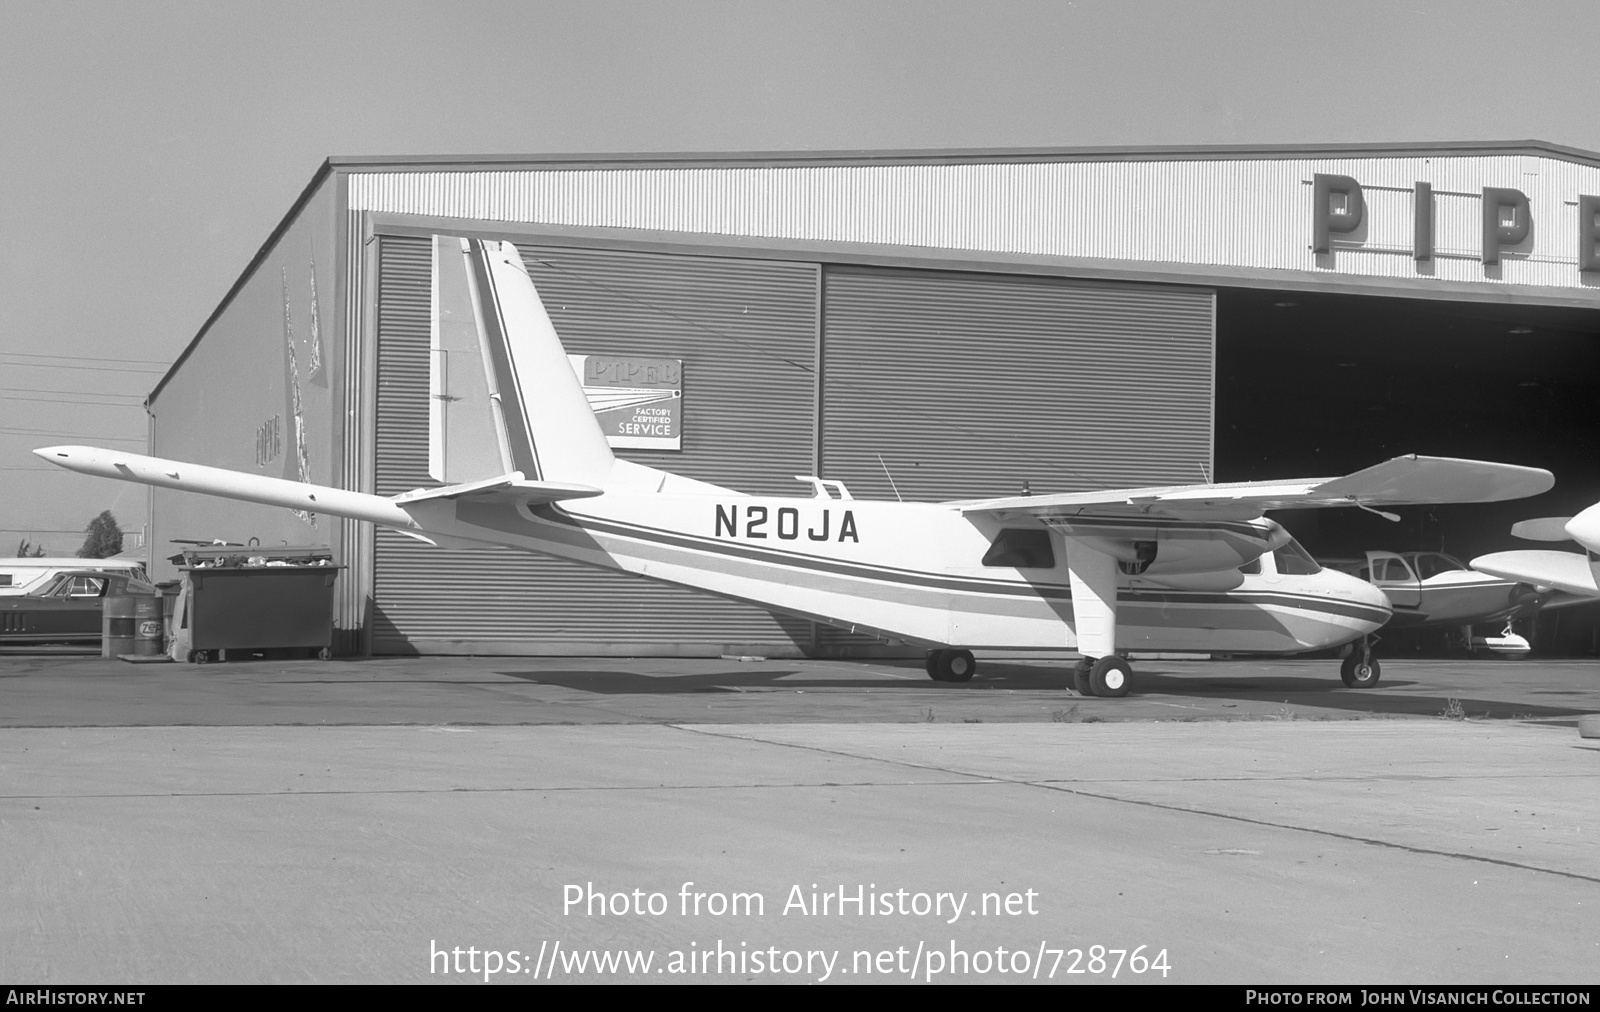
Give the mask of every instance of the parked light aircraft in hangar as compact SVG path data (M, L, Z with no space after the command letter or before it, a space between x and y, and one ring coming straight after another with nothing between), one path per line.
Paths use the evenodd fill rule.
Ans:
M1600 502L1571 517L1544 518L1520 522L1512 527L1512 534L1523 539L1549 542L1574 541L1584 549L1583 553L1548 550L1517 550L1490 554L1472 559L1471 567L1480 572L1530 585L1540 591L1555 591L1588 600L1600 598Z
M1511 630L1512 621L1546 610L1587 602L1583 597L1473 569L1456 558L1441 552L1413 552L1367 551L1365 560L1321 560L1328 566L1369 581L1385 593L1394 613L1385 630L1455 627L1461 630L1465 648L1482 648L1505 655L1524 656L1531 650L1527 640ZM1473 636L1474 624L1505 621L1506 626L1499 636ZM1378 639L1375 635L1358 645L1357 652L1367 651Z
M1125 696L1133 673L1119 650L1170 650L1284 653L1334 647L1368 635L1391 617L1388 600L1370 584L1318 566L1265 511L1290 508L1494 501L1537 494L1554 483L1547 471L1494 463L1406 455L1343 477L1126 489L938 503L855 500L843 483L807 476L808 497L753 496L614 457L514 244L461 239L459 260L441 258L441 268L463 272L478 332L481 372L483 434L498 446L497 476L388 497L89 447L59 446L34 451L49 462L81 472L373 522L442 547L506 545L687 586L803 618L925 646L932 678L960 682L973 677L975 649L1075 649L1084 656L1072 673L1079 692Z

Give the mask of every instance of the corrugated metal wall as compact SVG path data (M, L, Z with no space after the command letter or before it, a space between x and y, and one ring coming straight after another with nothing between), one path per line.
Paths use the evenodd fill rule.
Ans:
M824 476L843 481L857 497L943 500L1020 494L1025 487L1035 494L1204 480L1212 471L1214 344L1214 292L1199 289L1085 284L1038 278L830 267L824 274L821 462ZM873 640L827 627L818 631L818 650L834 655L874 651Z
M812 470L817 266L522 246L526 261L567 350L683 359L683 452L623 450L618 455L750 492L794 491L790 476ZM810 623L781 619L757 608L531 554L504 550L455 551L432 548L380 530L375 549L373 649L374 653L451 652L705 655L738 648L793 653L811 640ZM426 477L430 254L429 239L383 236L380 241L376 492L387 495L437 483Z
M680 358L684 361L684 452L618 451L676 472L751 492L796 493L791 475L813 472L819 407L822 475L846 481L858 497L893 498L885 465L905 498L939 500L1015 493L1025 479L1035 493L1199 479L1212 460L1213 293L1202 289L1070 283L1052 279L870 269L523 246L524 256L568 351ZM373 648L376 653L437 652L705 654L732 648L791 652L814 645L811 626L744 605L510 550L452 551L431 548L381 530L376 545ZM380 241L376 492L387 495L433 484L426 474L430 255L428 239L383 236ZM828 631L816 643L830 653L862 649L869 641ZM815 374L820 293L823 329L820 398Z
M998 253L1292 270L1314 275L1340 275L1545 286L1582 291L1586 283L1577 269L1577 197L1600 192L1600 168L1557 158L1511 154L1409 156L1272 157L985 163L473 170L352 173L349 183L352 209L560 225L647 229L792 240L877 244ZM1334 254L1320 258L1310 250L1312 183L1315 173L1351 174L1369 189L1371 243L1343 234ZM1481 194L1483 186L1515 187L1530 197L1536 226L1526 245L1491 272L1478 262ZM1410 257L1409 189L1417 181L1431 182L1436 198L1437 258L1421 269Z
M1121 486L1202 481L1211 467L1213 404L1213 293L1208 290L1128 285L1088 285L1042 278L831 268L825 274L821 461L826 477L844 480L858 497L893 498L890 479L906 499L956 499L1019 494L1025 480L1034 494Z

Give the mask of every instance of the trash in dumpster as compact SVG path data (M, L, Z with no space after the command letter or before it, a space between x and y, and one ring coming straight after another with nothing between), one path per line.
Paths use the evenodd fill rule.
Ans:
M174 609L170 653L173 659L201 663L261 652L284 653L331 658L334 582L343 567L336 564L327 546L263 546L216 543L190 546L171 559L185 575Z

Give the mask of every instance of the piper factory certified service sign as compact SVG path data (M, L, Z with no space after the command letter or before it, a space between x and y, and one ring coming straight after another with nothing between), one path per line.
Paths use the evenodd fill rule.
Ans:
M682 402L682 360L600 355L568 355L569 359L606 437L613 448L681 450Z

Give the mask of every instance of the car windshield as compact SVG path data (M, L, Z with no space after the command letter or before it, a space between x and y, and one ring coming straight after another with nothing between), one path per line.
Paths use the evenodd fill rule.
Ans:
M106 588L106 579L78 575L66 574L58 578L57 582L48 593L53 596L78 598L85 597L100 597Z
M1321 571L1321 566L1295 541L1291 539L1289 543L1273 553L1278 575L1313 575Z
M1425 580L1442 573L1460 571L1467 571L1468 567L1456 559L1441 553L1417 553L1409 558L1419 578Z

